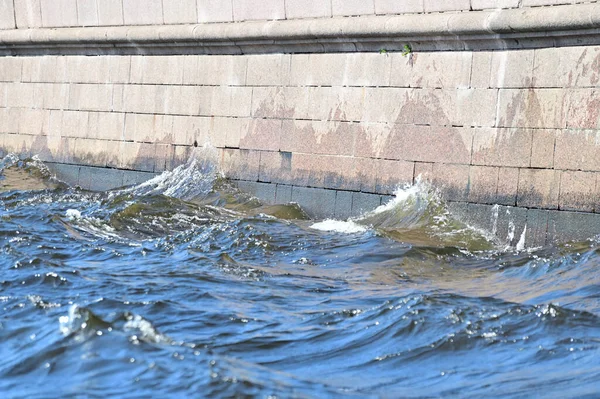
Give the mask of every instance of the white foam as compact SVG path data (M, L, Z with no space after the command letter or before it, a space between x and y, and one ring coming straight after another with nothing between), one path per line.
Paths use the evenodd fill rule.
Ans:
M75 209L68 209L66 212L65 216L70 220L78 220L82 218L81 212Z
M344 221L329 219L327 219L320 222L314 224L310 226L312 229L329 232L336 232L348 234L362 233L368 230L368 228L364 226L358 224L353 221Z

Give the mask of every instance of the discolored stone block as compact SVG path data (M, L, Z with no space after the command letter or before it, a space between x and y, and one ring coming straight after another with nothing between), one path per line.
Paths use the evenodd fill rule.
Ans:
M550 129L534 129L532 136L531 159L531 167L538 168L554 168L554 157L556 137L558 131Z
M573 210L589 212L593 212L596 206L597 199L596 179L598 174L593 172L563 171L561 173L560 187L559 206L560 210Z
M336 191L335 205L334 214L334 218L340 220L345 220L353 216L352 208L353 200L353 192L347 191Z
M259 181L259 169L261 153L258 151L231 149L223 149L221 152L221 160L220 165L227 178L252 181Z
M519 167L529 167L532 148L532 136L536 130L530 129L504 129L487 128L483 129L474 129L472 163L476 165Z
M499 91L498 104L498 114L497 127L520 127L543 128L563 128L565 125L567 106L567 93L562 89L502 89Z
M275 119L252 119L246 132L242 132L239 142L240 148L261 150L276 151L280 150L280 141L282 129L282 121Z
M287 143L283 149L293 152L299 152L315 154L352 155L354 151L354 143L361 127L356 123L338 122L314 121L304 121L284 120L282 128L282 142Z
M468 202L475 202L492 204L496 202L498 179L498 174L499 168L495 167L477 166L471 166L469 179L470 183L470 189L468 195Z
M431 180L434 186L439 189L445 199L451 201L464 201L468 200L469 193L471 188L469 178L469 165L458 165L435 163L433 165L432 178Z
M292 189L292 201L301 204L303 209L313 218L320 219L334 217L335 213L336 190L327 190L315 188L299 187L294 186Z
M437 52L411 54L411 61L409 64L412 68L410 83L410 87L425 88L442 88L446 89L459 88L469 88L473 52L456 52L447 52L443 53Z
M554 163L554 167L558 169L562 169L592 171L596 171L600 170L600 135L600 131L596 130L582 130L567 129L557 132L555 144Z
M289 77L291 58L290 54L267 54L265 55L249 55L247 58L247 85L262 86L283 86L287 85L289 81Z
M290 185L277 184L275 202L277 204L286 204L291 202L292 200L292 186Z
M519 169L515 168L508 168L500 167L498 173L498 185L496 198L494 202L498 204L512 206L517 206L517 197L519 177Z
M493 52L487 51L482 51L480 52L473 52L472 67L471 74L470 87L475 88L490 88L491 76L492 56Z
M381 201L380 196L376 194L363 193L359 192L352 192L352 210L351 212L352 216L359 216L373 210L379 206Z
M568 92L568 108L566 120L566 128L592 129L600 128L600 91L595 89L573 89Z
M491 53L491 70L489 87L506 88L524 88L532 86L534 54L534 50L524 49L525 50L496 51Z
M560 171L545 169L520 169L517 201L517 205L520 206L549 209L557 209L559 196L560 184Z
M600 226L600 215L596 214L562 211L552 211L549 213L548 226L548 234L547 239L548 243L564 242L565 241L582 241L598 235L598 226Z

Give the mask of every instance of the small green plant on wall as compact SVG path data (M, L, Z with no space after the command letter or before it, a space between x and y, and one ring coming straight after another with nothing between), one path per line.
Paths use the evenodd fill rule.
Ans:
M379 53L382 54L387 54L388 52L388 50L384 48L383 48L379 50Z
M403 47L402 56L406 56L412 53L412 49L409 44L405 44Z

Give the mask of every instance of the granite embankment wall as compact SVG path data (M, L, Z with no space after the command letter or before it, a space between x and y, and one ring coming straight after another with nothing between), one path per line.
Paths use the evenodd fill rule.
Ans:
M26 156L37 154L66 178L86 188L101 189L127 184L185 163L194 147L208 142L217 149L223 171L246 189L271 202L298 201L317 217L346 217L378 206L401 183L412 183L420 175L439 188L454 211L478 226L490 226L490 218L500 213L496 234L503 238L525 236L531 246L565 238L583 238L600 232L599 200L600 152L600 5L551 0L461 1L266 1L262 2L168 1L105 0L0 0L0 97L0 149Z

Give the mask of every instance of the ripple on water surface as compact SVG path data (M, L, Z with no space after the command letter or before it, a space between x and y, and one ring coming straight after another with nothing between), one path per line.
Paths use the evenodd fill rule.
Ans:
M528 250L509 248L453 218L434 192L423 183L399 190L391 202L356 219L313 221L295 204L267 206L233 188L216 170L208 148L185 165L141 185L103 193L86 192L54 180L41 162L9 156L0 161L0 308L0 390L6 398L89 397L180 397L184 396L247 397L594 397L599 394L600 368L600 245L595 241Z

